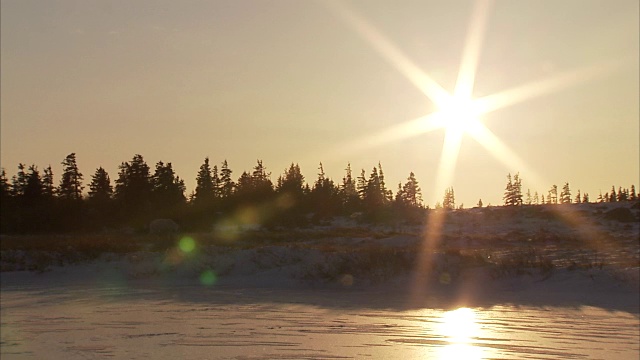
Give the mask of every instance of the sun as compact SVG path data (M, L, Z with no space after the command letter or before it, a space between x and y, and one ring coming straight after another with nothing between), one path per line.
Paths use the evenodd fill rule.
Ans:
M436 104L438 107L438 114L440 125L444 128L446 132L457 137L465 134L469 134L473 135L480 124L480 111L478 111L477 106L474 102L473 99L459 96L452 96L451 98Z

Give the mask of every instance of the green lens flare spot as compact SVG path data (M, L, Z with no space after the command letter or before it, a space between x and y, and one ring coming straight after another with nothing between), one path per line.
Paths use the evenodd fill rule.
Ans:
M206 286L210 286L215 284L217 280L217 276L214 272L210 270L205 270L200 276L200 283Z
M184 237L179 241L179 245L178 245L181 251L185 253L189 253L193 251L195 248L196 244L193 238L189 237Z

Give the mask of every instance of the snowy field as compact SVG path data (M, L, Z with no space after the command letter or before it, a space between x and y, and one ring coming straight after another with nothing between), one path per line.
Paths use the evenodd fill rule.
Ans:
M182 358L205 359L328 359L351 358L466 359L637 359L640 355L639 209L630 205L595 204L567 207L540 207L515 214L503 209L472 209L447 215L437 242L425 247L428 235L424 224L367 226L345 218L303 229L252 231L241 234L183 234L169 249L156 249L144 238L130 237L130 252L92 252L68 239L51 239L66 244L53 250L14 246L16 239L3 236L1 286L0 358L5 359ZM426 258L428 262L423 274L415 274Z

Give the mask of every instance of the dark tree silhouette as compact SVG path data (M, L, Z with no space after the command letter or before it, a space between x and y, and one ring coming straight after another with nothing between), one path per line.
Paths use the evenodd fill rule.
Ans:
M352 176L352 172L350 163L348 163L346 170L345 168L346 173L342 180L339 190L339 194L341 202L342 210L344 214L351 214L359 209L360 198L356 189L355 182Z
M64 200L71 200L76 201L82 199L82 191L84 187L82 185L83 176L79 170L76 161L76 153L71 153L62 161L63 171L60 184L58 190L58 197Z
M152 189L151 194L151 201L156 217L172 217L186 204L185 191L185 186L184 181L177 176L174 171L170 162L165 164L160 160L156 165L154 174L151 178Z
M569 204L572 202L571 195L570 187L568 182L565 182L565 183L562 190L560 194L560 202L563 204Z
M136 153L130 162L123 162L119 167L119 171L118 178L115 182L114 198L118 207L121 222L138 228L144 227L150 219L151 193L153 187L151 181L150 168L146 163L142 155Z
M445 192L442 205L444 209L449 210L454 210L455 208L455 196L453 187L450 187L445 190Z

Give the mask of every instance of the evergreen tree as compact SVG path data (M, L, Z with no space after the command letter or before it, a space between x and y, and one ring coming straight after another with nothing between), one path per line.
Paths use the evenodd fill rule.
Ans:
M542 193L541 198L541 204L544 204L542 205L546 204L544 195Z
M420 188L413 172L411 171L406 183L399 189L401 202L406 206L415 207L422 207L422 197Z
M635 187L632 183L630 190L630 195L629 200L633 201L637 200L637 196L636 192Z
M212 170L209 164L209 159L210 158L206 157L203 164L201 165L196 177L196 186L193 198L193 203L197 206L209 206L213 203L216 193L215 189L216 189L213 178L212 174Z
M601 192L601 189L597 198L597 203L602 203L604 202L604 198Z
M119 167L118 179L115 182L114 199L118 204L121 211L120 215L122 221L131 225L138 227L144 226L151 219L150 212L153 185L151 179L150 168L146 163L142 155L136 153L130 162L123 162Z
M575 199L574 203L580 204L582 200L580 189L578 189Z
M514 205L520 206L523 204L522 195L522 181L518 172L514 175L513 182L513 199Z
M585 192L583 195L582 202L583 203L589 203L589 194Z
M532 203L532 197L529 189L527 189L526 198L526 203L527 205L531 205Z
M226 159L225 159L222 164L220 171L220 180L219 182L220 194L223 199L227 199L230 198L234 191L236 186L231 177L232 171L230 170Z
M42 177L43 189L43 193L45 197L49 199L53 198L55 191L53 177L53 173L50 165L48 167L44 169L43 175Z
M89 187L88 197L90 201L101 203L105 203L111 200L113 193L113 188L111 184L109 175L104 168L100 167L96 169L96 170L91 180Z
M372 171L366 185L366 190L364 194L365 195L363 200L365 205L368 209L372 209L379 208L385 204L385 199L384 192L381 185L377 167L373 167Z
M385 204L390 202L393 198L393 196L392 191L387 189L386 187L384 174L381 165L380 161L378 164L378 175L380 187L380 190L383 201Z
M62 161L63 171L60 184L58 190L58 195L61 199L77 201L82 199L82 192L83 188L82 183L83 176L79 171L76 161L76 153L71 153Z
M612 186L611 192L608 199L609 199L609 202L616 202L617 200L617 196L615 190L615 188L616 187Z
M558 202L558 189L557 185L552 185L552 187L549 191L547 199L547 203L552 204L557 204Z
M535 191L533 199L534 204L538 205L539 203L539 195L537 191Z
M445 190L442 207L447 210L451 210L455 209L455 197L453 187L450 187Z
M505 205L510 206L516 206L522 205L522 194L521 190L522 186L521 184L521 180L518 173L515 174L512 179L510 172L507 177L507 184L505 188L505 192L503 198Z
M165 164L160 160L156 165L154 174L151 178L152 190L152 203L155 210L159 215L164 216L170 215L186 203L186 198L184 194L186 190L184 182L180 177L176 175L170 162Z
M12 177L12 181L11 192L13 196L18 197L24 195L25 189L27 185L27 175L25 171L26 167L23 163L18 163L18 173Z
M572 200L571 198L571 194L568 182L565 182L565 183L562 190L560 194L560 200L562 204L570 204Z
M345 170L346 172L345 177L343 177L342 183L340 187L340 194L341 202L343 209L346 213L350 213L356 210L358 206L359 201L359 197L356 188L355 183L352 177L352 172L351 167L349 162Z
M318 217L323 218L335 214L339 204L337 194L338 196L338 190L332 180L326 177L322 163L320 163L318 168L319 172L313 188L311 191L311 203Z
M622 189L620 186L617 195L617 201L620 202L627 201L628 198L627 191L626 189Z
M3 200L7 199L11 194L11 187L8 181L8 180L5 169L1 167L0 176L0 201Z
M43 199L43 186L41 177L36 165L32 165L28 167L28 172L26 180L26 185L24 189L23 197L25 201L25 204L32 205L39 202Z
M277 186L276 187L276 191L279 193L287 193L298 198L300 201L304 192L304 177L302 173L298 164L291 163L288 169L286 169L283 175L279 177Z
M360 199L364 200L366 196L367 188L367 183L366 178L365 171L363 168L360 175L357 179L357 185L356 187L358 195Z

